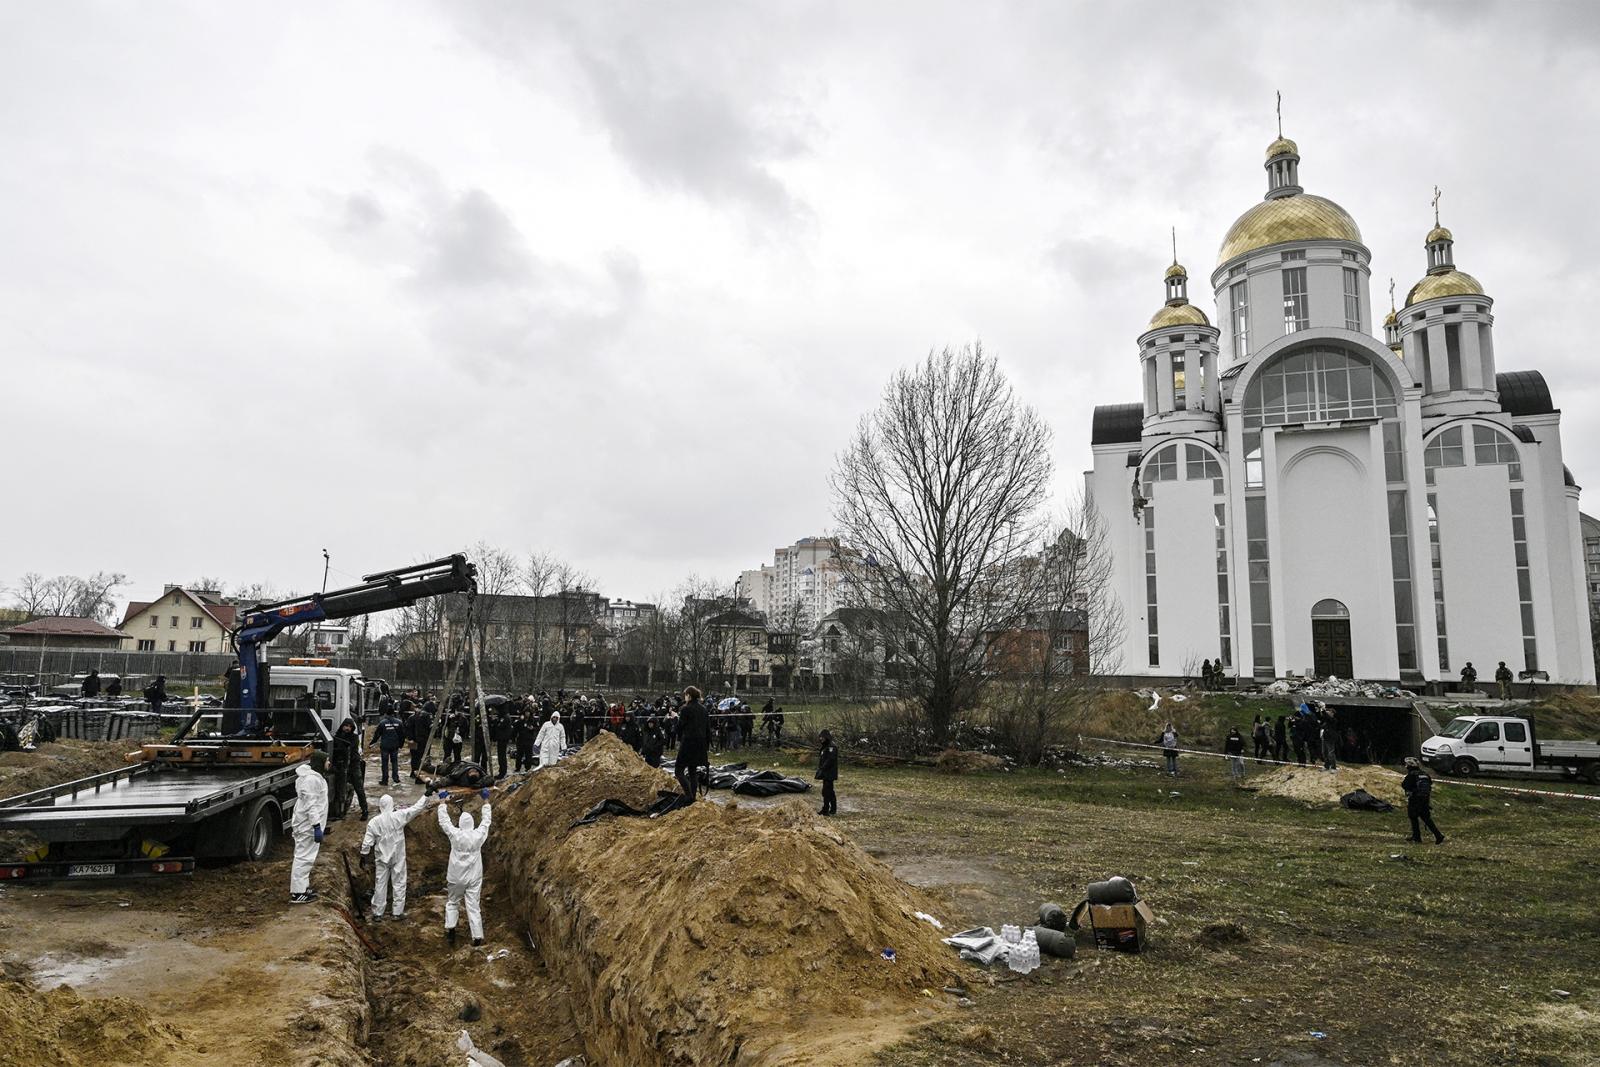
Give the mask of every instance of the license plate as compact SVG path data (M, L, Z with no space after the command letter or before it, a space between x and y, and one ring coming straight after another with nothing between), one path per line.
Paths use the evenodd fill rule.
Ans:
M97 864L73 864L68 867L67 877L92 877L113 876L116 872L116 865L112 863L101 863Z

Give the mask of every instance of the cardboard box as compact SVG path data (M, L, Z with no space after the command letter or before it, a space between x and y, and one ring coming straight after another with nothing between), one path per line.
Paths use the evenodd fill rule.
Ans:
M1136 953L1142 951L1147 942L1147 930L1154 918L1153 913L1143 901L1132 904L1102 905L1091 904L1088 910L1096 948Z

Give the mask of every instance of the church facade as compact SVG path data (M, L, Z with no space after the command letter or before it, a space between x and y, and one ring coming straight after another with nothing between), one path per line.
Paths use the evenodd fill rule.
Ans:
M1456 677L1469 661L1487 685L1501 660L1519 677L1565 683L1595 683L1577 485L1563 461L1559 413L1539 372L1498 370L1492 301L1478 280L1455 267L1453 234L1438 224L1424 239L1425 273L1377 330L1371 315L1370 256L1355 220L1333 201L1303 191L1295 143L1281 136L1267 148L1267 194L1228 229L1211 275L1215 318L1189 301L1187 271L1176 262L1165 272L1165 302L1138 339L1144 400L1095 409L1087 489L1107 524L1114 560L1114 586L1126 621L1121 673L1165 677L1197 674L1202 660L1220 661L1226 674L1262 678L1311 673L1419 684Z

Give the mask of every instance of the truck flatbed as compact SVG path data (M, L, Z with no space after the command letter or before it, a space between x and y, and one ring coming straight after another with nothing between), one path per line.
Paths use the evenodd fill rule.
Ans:
M198 821L222 807L293 780L295 766L274 767L264 772L259 768L194 766L148 763L106 772L82 779L0 800L0 829L24 830L48 839L58 835L50 832L71 824L62 839L88 840L118 838L132 825Z

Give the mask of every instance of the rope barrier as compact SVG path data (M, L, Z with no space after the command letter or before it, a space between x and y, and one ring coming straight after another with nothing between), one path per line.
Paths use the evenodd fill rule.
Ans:
M1247 762L1312 769L1311 765L1295 762L1244 756L1232 757L1225 753L1184 748L1172 750L1160 745L1138 743L1079 735L1079 741L1090 741L1118 746L1153 750L1161 752L1176 751L1181 754L1222 759L1238 758ZM1445 778L1434 780L1435 784L1484 789L1521 794L1593 801L1600 801L1600 795L1499 785L1481 782ZM1385 767L1369 764L1361 764L1393 777L1404 778L1402 774Z

